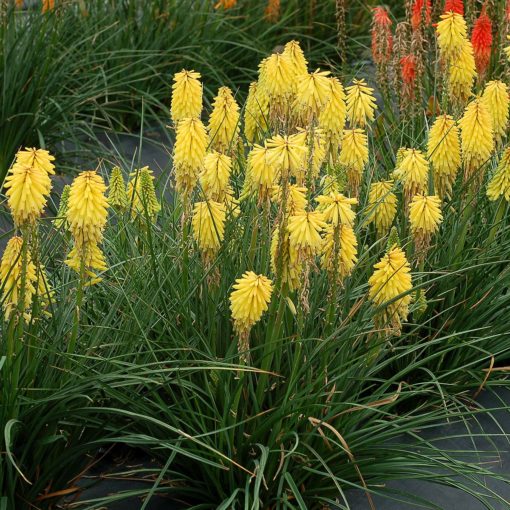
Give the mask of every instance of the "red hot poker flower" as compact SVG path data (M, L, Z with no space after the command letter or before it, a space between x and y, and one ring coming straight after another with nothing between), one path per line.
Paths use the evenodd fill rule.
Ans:
M372 36L372 51L373 59L376 64L380 64L387 63L390 59L393 46L393 38L391 32L391 28L392 22L388 14L388 12L383 6L378 6L373 9Z
M481 75L485 72L488 66L490 60L493 37L492 34L492 23L486 12L485 7L484 7L479 17L474 24L471 39L473 47L477 70Z
M431 21L431 11L432 9L431 0L414 0L412 8L411 19L411 23L414 30L418 29L421 25L423 18L426 25L430 25Z
M446 13L451 12L464 16L464 9L463 0L446 0L444 8L444 12Z

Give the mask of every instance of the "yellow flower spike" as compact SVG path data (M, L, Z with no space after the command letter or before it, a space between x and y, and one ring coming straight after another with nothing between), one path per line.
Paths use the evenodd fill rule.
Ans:
M226 215L224 204L211 200L195 203L192 220L193 236L197 242L201 251L208 256L212 256L216 254L220 247L224 237L224 228Z
M47 172L35 166L27 166L21 163L15 163L10 170L5 180L6 195L8 199L8 204L16 226L21 227L28 224L34 224L37 219L41 216L51 190L51 181Z
M368 86L364 79L359 80L353 80L353 85L346 88L347 93L346 98L346 107L347 117L352 127L357 127L364 128L368 122L372 122L374 119L374 113L377 107L375 98L373 94L374 89Z
M414 196L409 207L409 217L411 229L415 243L416 249L416 257L417 263L422 262L429 248L430 244L431 236L438 231L440 225L443 219L441 211L441 199L437 196L428 196L421 194Z
M420 193L425 193L428 187L429 171L429 165L422 152L417 149L407 149L404 154L404 158L398 167L393 173L396 178L400 179L403 183L406 204L408 204L413 196Z
M427 151L427 155L432 165L434 180L435 193L444 198L450 195L459 169L461 164L461 155L459 131L458 127L454 119L449 115L441 115L434 122L429 132Z
M246 271L241 278L237 279L233 286L233 290L230 296L230 307L235 330L239 335L248 334L251 328L261 319L262 315L268 308L273 290L272 281L263 275L258 275L251 271Z
M496 142L501 143L503 137L505 136L508 125L510 99L507 85L501 81L497 80L487 82L482 97L482 101L486 106L492 117L492 125Z
M440 51L442 57L448 60L451 60L457 57L467 39L467 25L462 15L453 12L449 12L440 16L441 20L437 25L437 38Z
M175 124L186 118L199 118L202 110L202 99L203 91L201 82L198 80L202 77L198 72L183 70L174 75L174 83L172 87L171 118Z
M319 126L325 134L327 146L327 150L331 156L333 160L336 160L337 155L340 145L346 121L347 111L345 100L345 93L342 85L337 78L329 78L330 93L329 94L329 100L322 109L319 116Z
M461 130L461 138L462 154L464 166L464 178L466 182L477 172L481 178L483 173L479 172L480 167L489 159L495 145L493 133L492 120L490 113L484 102L479 98L475 98L466 108L463 116L459 122L459 126Z
M52 162L56 159L45 149L27 148L24 150L20 150L16 155L16 162L22 165L31 167L45 172L49 175L55 175L55 167Z
M339 163L346 168L349 182L349 186L353 194L357 195L360 186L364 168L368 161L369 154L368 149L368 139L366 133L361 129L348 129L343 132L341 149L339 159Z
M322 195L317 197L316 200L319 204L318 209L323 215L323 220L328 223L330 223L334 226L343 225L353 227L356 214L352 209L352 206L359 204L357 198L349 198L338 192L332 192L328 195Z
M364 225L374 223L378 235L381 236L387 233L392 225L397 211L397 205L398 201L396 196L393 192L394 182L390 180L388 181L375 182L371 184L369 195L367 210L367 218Z
M270 100L280 103L289 99L294 94L294 83L295 73L293 65L288 55L275 53L263 60L259 66L259 83L266 93Z
M199 174L202 171L208 143L208 139L206 130L200 119L187 118L180 121L178 126L174 148L174 153L173 160L177 192L186 200L191 194L197 183Z
M296 76L296 89L295 108L301 112L301 116L305 121L309 122L317 118L324 106L329 100L331 90L331 86L328 77L330 71L323 71L317 70L312 73L308 73Z
M412 300L411 294L412 286L411 269L404 252L398 246L393 246L374 267L375 271L369 279L369 298L376 308L382 307L375 316L376 327L387 330L396 335L400 334L402 322L406 321L409 313L409 306Z
M434 195L430 196L420 194L414 196L410 204L409 211L409 216L411 228L413 235L427 235L436 233L443 218L441 211L441 201L439 197Z
M82 263L85 275L89 280L86 284L91 285L98 284L101 280L94 271L104 271L108 268L102 251L97 244L93 242L89 242L79 247L75 245L68 255L68 257L65 262L67 265L77 273L81 273Z
M449 63L448 86L449 95L452 101L457 104L464 105L471 95L474 83L477 75L476 71L476 67L473 49L471 42L466 40L458 52L457 56Z
M301 178L305 175L308 154L307 139L307 133L303 131L292 135L275 135L265 143L268 150L269 165L274 165L277 171L282 173L282 176L289 176L289 173L297 178Z
M318 211L301 211L289 217L288 226L290 246L298 251L304 259L308 259L320 253L323 241L320 233L327 225L323 219L323 214Z
M336 270L337 281L341 283L345 278L351 274L358 260L357 255L357 247L358 243L353 229L345 224L339 225L339 232L335 234L335 229L333 225L327 225L322 249L321 264L322 268L328 272L333 277ZM334 247L337 241L338 246Z
M253 191L257 190L259 195L259 200L267 199L271 194L277 175L275 166L269 163L268 154L268 149L259 145L255 145L248 155L247 166L247 176L249 176L250 182L250 187Z
M128 197L128 203L131 207L131 214L133 218L139 217L143 218L147 216L151 221L155 221L157 214L161 211L161 206L157 198L154 182L154 177L152 171L146 166L131 174L131 179L128 185L127 195Z
M489 182L487 190L487 195L490 200L494 201L501 197L502 197L508 202L510 202L510 148L507 148L503 153L502 157L499 163L496 171Z
M22 258L23 246L23 238L14 235L8 242L0 262L0 288L3 288L2 297L2 304L4 312L4 318L7 322L16 310L21 308L23 316L27 322L30 318L30 311L34 294L36 293L35 284L37 279L35 266L31 259L29 250L26 251L27 259L25 265L24 292L22 288L23 282L23 262ZM23 299L23 303L19 302Z
M244 111L244 133L246 138L249 143L254 143L258 140L262 139L264 135L269 129L268 121L269 119L269 100L268 96L262 93L257 82L250 83L249 91Z
M227 87L220 87L218 94L212 103L213 109L210 116L208 128L212 148L222 152L226 152L230 150L235 150L239 131L239 121L240 117L238 104L235 100L231 90Z
M102 239L103 235L103 231L107 221L107 213L108 203L105 196L106 186L101 176L94 171L83 171L74 179L69 193L68 208L66 216L68 224L76 245L80 247L85 244L92 243L98 244Z
M126 189L126 184L122 172L120 168L116 166L112 170L110 175L108 191L108 202L110 206L115 208L121 211L125 211L128 206L128 197Z
M323 131L318 128L313 131L313 142L311 162L311 178L316 179L319 177L321 168L326 158L326 140Z
M230 157L221 153L216 151L212 151L207 154L204 160L204 168L200 178L200 183L203 191L206 197L217 202L221 202L226 194L230 177L232 166L232 161Z
M304 75L308 73L307 66L308 63L306 59L298 41L293 40L288 42L285 46L283 53L284 56L288 57L293 70L295 76Z
M299 212L304 211L308 203L306 196L308 188L292 184L288 187L287 198L287 205L286 210L289 215L294 215ZM282 195L282 186L274 186L273 189L272 199L274 202L281 203L283 198Z

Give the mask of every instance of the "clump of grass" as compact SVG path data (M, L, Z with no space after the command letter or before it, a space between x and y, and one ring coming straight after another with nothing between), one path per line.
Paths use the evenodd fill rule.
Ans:
M497 205L486 194L502 149L493 143L484 165L474 166L472 158L458 161L451 190L436 188L427 150L429 127L424 114L397 129L378 114L371 87L357 79L346 90L325 72L309 73L298 45L290 42L282 52L266 58L242 110L230 88L222 86L213 100L208 122L202 122L202 89L196 72L176 75L171 112L176 131L172 174L177 184L169 201L166 174L157 186L150 170L115 161L115 173L99 166L110 186L110 220L104 229L103 187L96 194L72 188L55 229L41 219L46 241L41 245L22 229L23 238L47 269L54 292L45 306L36 291L27 318L25 301L10 293L9 280L2 282L3 303L17 303L17 313L2 327L17 355L8 354L2 376L9 405L5 419L3 484L12 488L5 502L48 504L72 485L67 474L50 461L41 472L42 456L58 430L70 440L61 445L79 473L82 453L113 441L148 449L164 465L149 494L160 492L199 508L230 508L238 506L315 508L346 503L345 491L353 487L365 491L369 507L383 480L399 477L429 479L468 491L489 507L499 496L487 495L476 475L491 475L484 468L436 447L417 432L441 421L477 418L473 399L484 387L506 385L504 373L493 369L506 362L510 347L505 319L510 307L508 260L510 240L503 195ZM80 250L77 264L64 263L72 247L69 230L76 246L85 234L105 251L107 270ZM432 199L433 222L410 210L417 199ZM388 181L394 207L370 192L374 182ZM374 215L382 206L389 217L383 228L374 227ZM71 417L58 406L66 394L76 403ZM35 435L11 434L15 423ZM12 213L30 201L13 202L8 191ZM46 418L34 428L30 421L44 413ZM498 171L510 171L503 158ZM93 173L83 172L75 184Z

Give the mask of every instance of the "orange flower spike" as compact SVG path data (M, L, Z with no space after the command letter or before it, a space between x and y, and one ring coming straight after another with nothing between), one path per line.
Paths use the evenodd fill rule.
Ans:
M389 16L387 9L381 6L377 6L373 10L372 33L371 31L372 43L372 53L373 59L376 64L381 64L386 63L390 60L393 47L393 37L391 31L392 22Z
M417 30L421 25L423 19L426 25L430 25L431 21L431 15L432 7L431 0L414 0L412 8L411 19L411 23L414 30Z
M488 15L487 15L485 7L483 7L480 16L474 23L471 40L473 46L475 59L477 70L480 74L484 74L489 64L493 39L492 32L492 23Z
M42 13L53 10L55 6L55 0L43 0L42 9Z
M264 16L266 20L271 23L276 23L280 16L280 0L268 0L268 2L264 12Z
M401 58L400 61L401 73L404 87L404 91L405 95L409 98L414 98L414 91L416 83L417 70L416 67L416 57L412 53Z
M446 0L444 8L444 13L451 12L457 13L458 14L462 16L464 16L464 7L463 0Z
M215 4L214 8L217 9L223 8L225 10L230 9L236 6L237 2L237 0L220 0Z

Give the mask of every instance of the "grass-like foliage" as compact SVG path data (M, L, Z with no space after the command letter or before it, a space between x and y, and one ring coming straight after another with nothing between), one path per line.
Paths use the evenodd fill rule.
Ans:
M507 87L498 85L496 102L482 76L466 98L442 82L441 113L427 112L416 89L402 93L412 109L397 115L391 98L376 106L372 89L360 81L347 88L326 73L309 73L297 44L264 60L245 104L222 86L213 100L196 71L176 74L170 114L175 132L172 173L155 179L151 171L116 157L80 174L65 192L56 218L42 218L54 170L51 156L44 150L20 150L4 184L5 203L16 225L0 263L2 306L0 374L0 508L49 508L79 492L76 482L103 447L119 443L144 449L161 462L159 474L141 495L163 494L192 508L349 508L347 491L356 487L366 493L368 509L388 479L415 478L461 488L489 507L504 500L484 487L483 476L495 476L480 462L492 453L444 451L431 439L435 426L443 421L474 423L481 412L475 397L486 388L506 385L505 368L510 350L507 319L510 308L510 228L507 215L510 192L510 154L505 146L509 102ZM79 504L96 509L126 495L119 494ZM444 119L451 123L438 137L432 126ZM425 501L416 501L425 508L436 508ZM382 182L384 193L373 193Z

